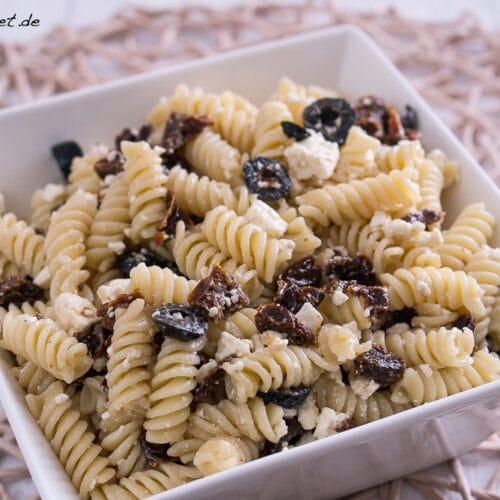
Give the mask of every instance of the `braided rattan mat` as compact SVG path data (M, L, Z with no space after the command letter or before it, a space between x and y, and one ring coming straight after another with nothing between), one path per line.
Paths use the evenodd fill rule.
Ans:
M248 3L243 6L218 11L200 7L190 7L174 10L149 11L139 8L126 8L104 24L85 28L57 28L44 37L26 45L8 45L0 42L0 106L9 106L113 78L142 71L168 63L178 62L311 29L348 22L361 26L377 41L454 131L494 180L500 185L500 34L484 31L471 15L464 15L453 23L427 23L403 19L393 11L374 13L342 12L331 3L301 0L290 5ZM496 434L470 453L432 469L405 477L357 495L357 499L372 498L394 499L406 497L411 488L418 490L426 498L500 499L500 434ZM28 474L6 420L0 420L0 498L28 499L34 490L26 478ZM477 467L489 472L490 478L477 485Z

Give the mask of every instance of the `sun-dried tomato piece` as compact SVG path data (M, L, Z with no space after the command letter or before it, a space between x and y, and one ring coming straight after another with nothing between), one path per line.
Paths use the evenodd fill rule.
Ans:
M356 357L353 362L355 375L370 379L384 386L393 384L402 378L405 368L405 363L400 357L381 346L375 345L370 350Z
M225 377L225 372L221 367L221 362L209 375L198 384L192 392L193 398L191 405L192 411L200 403L204 402L210 404L216 404L227 397L224 381Z
M142 141L147 141L152 131L152 127L149 125L142 125L139 129L133 128L125 128L116 136L115 141L115 146L118 151L120 151L120 143L123 141L137 142Z
M388 106L387 124L385 136L381 139L384 144L393 145L397 144L401 139L406 139L406 135L405 130L401 122L401 119L397 110L395 106Z
M385 317L384 321L382 325L381 324L379 329L386 330L396 324L401 323L406 323L410 326L412 318L418 315L417 311L412 308L404 307L403 309L395 311L388 311Z
M355 281L362 285L369 285L371 286L379 284L373 269L371 261L366 256L358 255L353 257L347 256L335 255L327 264L325 272L328 279L332 279L334 278L345 281Z
M32 279L28 276L12 276L0 281L0 306L7 307L10 303L19 306L24 302L32 304L43 297L43 289L33 283Z
M140 443L147 463L149 467L155 468L161 463L169 460L168 454L167 454L170 444L161 444L148 442L146 439L146 430L142 428L140 436Z
M188 298L188 303L205 311L209 320L217 321L238 310L251 304L249 298L240 286L229 273L225 271L217 264L215 264L209 276L199 281L191 293Z
M475 331L476 323L475 319L470 315L466 314L468 315L462 315L458 317L455 321L452 326L461 329L467 328L471 330L473 332Z
M278 280L278 285L274 300L275 303L285 307L293 313L297 313L306 302L311 303L314 307L318 307L325 295L322 289L312 286L299 286L292 282L282 280Z
M166 212L164 217L158 226L155 236L155 242L160 245L174 235L177 223L183 218L181 211L176 201L175 190L168 188L166 195Z
M112 334L113 333L112 329L105 328L101 323L95 323L88 331L80 332L76 335L77 341L83 343L87 346L88 354L94 359L106 357L106 350L110 343Z
M110 152L106 157L102 158L95 163L94 169L97 174L101 179L105 179L109 175L116 175L124 170L124 158L122 154L117 150Z
M287 433L276 444L266 440L260 456L267 456L276 453L280 452L286 447L295 445L299 440L303 434L304 430L298 421L296 418L286 420L287 428Z
M140 298L140 294L134 293L132 294L122 294L118 295L116 299L105 303L101 305L97 308L96 315L101 318L100 323L103 327L108 329L113 330L114 325L115 321L115 313L116 309L121 308L127 308L135 299Z
M165 127L162 140L162 145L165 149L166 154L170 155L174 154L183 147L190 138L198 134L207 126L211 125L212 121L207 116L194 116L182 113L173 112L167 121Z
M443 220L444 216L444 212L436 212L428 209L424 209L418 212L412 213L406 216L401 220L411 223L416 222L420 222L424 224L427 230L434 224Z
M384 101L381 97L368 95L360 98L355 104L356 118L355 124L364 129L368 134L378 138L381 138L385 133L385 124L387 116L387 109Z
M300 286L312 286L317 287L321 286L322 278L322 268L315 263L315 257L311 255L300 260L291 266L284 272L280 275L279 279L288 281Z
M286 334L290 343L296 345L312 345L316 343L316 339L314 334L308 327L298 320L293 313L283 306L271 303L271 304L262 305L258 307L255 317L255 324L260 332L271 330Z
M259 391L257 395L266 403L273 403L287 409L291 409L298 408L303 403L310 392L312 388L301 385L296 387L292 387L287 389L281 389L273 391L263 392Z

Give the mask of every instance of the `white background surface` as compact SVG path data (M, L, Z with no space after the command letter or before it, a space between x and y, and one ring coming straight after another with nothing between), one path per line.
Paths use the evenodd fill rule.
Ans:
M220 8L239 3L243 0L190 0L186 1L164 0L146 0L140 1L112 0L0 0L0 19L9 17L16 13L19 20L25 19L31 13L40 20L40 27L20 28L0 27L0 40L11 41L24 41L41 34L58 24L71 25L83 25L104 20L118 11L134 3L149 7L173 7L181 5L196 4L208 5ZM381 10L388 6L395 6L404 16L428 20L451 20L467 10L478 16L484 26L490 29L500 29L500 0L333 0L334 5L344 8L365 10L372 9Z
M135 3L150 7L173 7L180 4L180 1L162 0L148 0L140 2L130 2L122 0L39 0L0 0L0 19L17 14L17 19L22 20L30 14L40 19L40 26L36 28L17 28L0 27L0 40L10 42L25 42L35 36L43 34L58 24L69 26L90 24L102 21L131 3ZM500 30L500 0L335 0L335 6L353 9L375 9L380 10L388 6L395 6L404 16L428 20L452 20L467 10L474 13L487 28ZM479 486L483 484L484 474L492 472L482 470L479 463L467 462L468 476L472 484ZM183 5L196 3L223 8L240 2L236 0L221 0L217 1L196 0L182 3ZM412 493L403 497L407 499L422 498ZM15 497L21 499L26 492L18 491ZM448 498L458 498L454 495Z

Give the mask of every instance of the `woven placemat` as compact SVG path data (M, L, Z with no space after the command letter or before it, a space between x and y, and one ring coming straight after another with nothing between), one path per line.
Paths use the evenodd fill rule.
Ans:
M456 134L493 179L500 185L500 37L498 33L485 31L470 13L450 23L431 23L404 19L392 10L368 13L338 10L333 3L301 1L292 4L250 3L237 7L214 10L203 7L189 7L177 9L147 10L136 7L125 8L106 23L84 28L57 28L42 38L24 45L0 43L0 106L10 106L160 66L170 64L321 27L350 23L359 25L375 39ZM500 434L496 434L470 453L434 468L403 478L356 495L356 499L373 498L392 499L405 498L410 488L420 491L424 498L446 499L455 496L465 498L500 499ZM0 419L0 498L28 499L34 489L25 478L28 474L7 422ZM479 465L489 472L489 478L478 485L474 471Z

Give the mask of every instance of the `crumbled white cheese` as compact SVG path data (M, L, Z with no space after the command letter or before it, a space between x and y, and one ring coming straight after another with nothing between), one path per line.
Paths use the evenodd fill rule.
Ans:
M321 180L329 178L333 174L339 158L339 151L338 144L325 140L321 133L316 132L309 130L310 136L304 140L293 144L284 150L284 154L287 160L291 175L298 179L303 180L316 178Z
M295 315L297 319L307 327L315 334L318 332L322 325L323 317L321 313L313 306L307 301Z
M69 399L69 397L68 395L64 393L61 393L54 397L54 402L57 404L61 404L65 402L65 401Z
M233 373L241 372L244 368L244 364L242 360L240 359L236 359L238 360L234 360L227 362L223 363L222 367L226 373L230 375Z
M45 288L49 286L51 277L50 271L48 266L44 266L34 279L33 281L35 285Z
M391 238L399 241L408 239L412 236L419 234L425 231L425 226L422 222L416 221L411 223L400 219L395 219L386 222L382 227L382 229L386 237Z
M376 229L385 227L383 226L392 220L391 219L390 217L387 213L380 211L376 211L372 218L371 219L369 224L371 228Z
M420 271L416 277L415 284L416 292L424 296L430 296L432 292L431 288L431 284L428 277L424 271Z
M285 419L289 419L297 417L298 411L296 408L292 408L288 409L287 408L283 408L283 415Z
M109 186L115 180L117 176L113 174L110 174L106 175L103 181L104 186Z
M298 420L304 430L312 430L316 426L316 422L319 414L319 410L315 403L313 395L310 393L307 397L303 404L298 408Z
M106 420L110 418L110 414L107 410L106 412L102 413L101 418L102 420Z
M286 348L288 344L288 340L285 335L271 330L269 330L259 334L254 335L251 339L256 350L266 348L278 349L277 350Z
M346 302L349 298L348 296L339 289L335 289L332 294L331 296L331 300L333 304L333 305L337 306L341 305Z
M57 320L61 327L65 329L71 329L72 332L80 332L84 330L89 326L97 321L96 309L90 300L73 293L65 292L57 296L54 303L54 308Z
M118 255L122 254L126 247L126 246L123 241L113 241L108 243L107 247L112 251Z
M51 202L55 200L65 192L65 188L64 185L60 184L48 183L43 189L41 193L43 200L47 202Z
M286 221L282 219L278 212L266 203L260 200L256 200L249 207L244 216L247 221L254 223L264 229L271 238L281 238L286 231L288 225Z
M313 435L317 439L321 439L326 437L330 435L336 434L338 429L340 428L342 424L349 417L344 413L338 413L334 410L330 408L324 407L321 411L317 420L316 428Z
M206 363L201 366L198 370L196 375L196 379L198 384L200 383L217 369L218 365L218 363L214 360L216 359L211 359Z
M216 317L218 313L218 308L214 306L210 308L208 312L208 316L211 318L215 318Z
M101 302L104 303L109 302L117 298L121 294L125 293L130 283L130 279L125 278L123 279L116 279L112 280L107 283L100 286L97 290L97 295Z
M376 383L374 380L363 377L358 377L350 374L349 379L350 385L354 393L361 397L363 399L367 399L375 392L380 388L380 384Z
M156 154L161 156L166 151L163 147L159 146L154 146L153 150ZM147 147L147 144L143 145L146 147Z
M215 356L215 361L221 361L229 356L234 355L238 357L243 357L250 354L253 344L251 340L238 338L225 331L222 331L219 338L217 350Z

